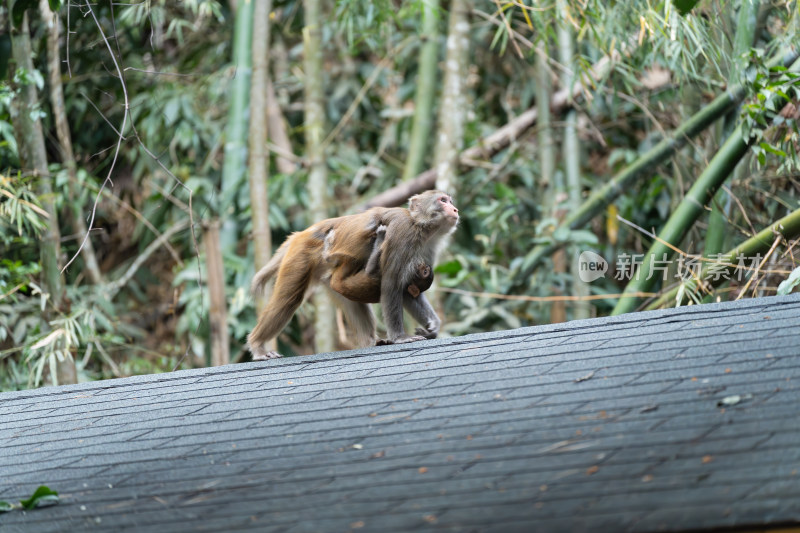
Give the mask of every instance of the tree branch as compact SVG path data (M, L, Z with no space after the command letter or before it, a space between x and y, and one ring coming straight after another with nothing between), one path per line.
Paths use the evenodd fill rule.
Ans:
M535 125L538 118L538 107L532 107L504 126L500 128L477 144L461 152L458 163L460 167L468 166L471 161L490 158L506 148ZM391 207L400 205L413 195L434 187L437 175L434 167L425 171L410 181L401 183L374 197L359 208L364 209L377 206ZM582 83L576 83L571 89L563 89L555 94L550 103L550 108L555 112L561 112L576 100L598 81L610 72L613 58L606 56L598 61L583 78Z

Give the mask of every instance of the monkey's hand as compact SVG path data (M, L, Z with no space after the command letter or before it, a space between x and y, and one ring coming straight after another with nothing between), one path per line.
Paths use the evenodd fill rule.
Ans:
M439 329L431 330L422 327L418 327L415 331L416 335L424 337L426 339L433 339L437 338Z
M441 325L441 320L434 314L425 322L427 322L424 326L418 327L415 331L416 335L424 336L427 339L435 339L438 335Z

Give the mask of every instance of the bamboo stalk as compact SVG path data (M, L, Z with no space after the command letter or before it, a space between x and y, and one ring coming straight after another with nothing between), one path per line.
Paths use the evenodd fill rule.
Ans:
M37 185L38 193L42 207L48 214L43 238L40 245L40 257L42 268L43 284L53 310L61 310L64 294L63 281L58 263L60 252L60 230L49 171L42 127L38 114L33 111L37 108L38 97L36 87L32 82L19 88L20 96L12 98L11 117L19 147L19 151L23 166L31 169L38 178ZM32 59L33 55L28 20L28 13L24 13L20 28L12 32L12 53L16 69L24 69L30 73L34 70ZM56 362L55 373L50 376L55 385L77 383L77 375L74 360L69 357Z
M304 85L305 95L305 134L307 158L310 164L308 183L311 216L314 222L327 218L327 164L324 153L324 144L325 112L324 101L321 40L322 36L322 3L318 0L304 0L303 4L305 20L303 31L304 63L305 75ZM315 310L314 331L315 348L317 352L329 352L334 350L336 346L335 312L333 304L328 294L324 291L317 291L313 298Z
M413 124L409 142L409 147L402 177L403 181L409 180L418 174L423 164L427 148L430 143L434 96L436 92L436 81L437 77L439 4L438 0L422 0L420 3L422 7L422 33L420 37L422 42L419 58Z
M219 366L229 364L230 360L229 341L229 334L227 326L227 314L225 292L225 278L220 241L220 221L216 219L208 223L204 229L203 236L207 267L207 280L210 304L209 311L211 366Z
M67 209L75 233L82 235L87 234L87 227L81 211L81 204L77 200L78 192L77 168L66 111L61 79L60 55L59 18L57 14L51 11L47 0L41 0L39 7L43 21L47 29L47 68L49 87L50 105L56 128L56 132L63 163L70 177L68 194L71 201ZM101 285L105 281L99 267L94 248L91 239L87 239L81 251L88 277L94 285Z
M740 244L719 258L720 260L713 263L708 263L703 266L698 277L703 283L705 288L718 286L726 281L726 276L735 270L739 256L752 257L769 250L777 235L789 240L800 237L800 208L774 223ZM670 301L674 301L682 287L678 286L666 292L646 307L649 310L665 307ZM712 278L706 281L711 268L715 268L715 274ZM689 296L684 294L678 306ZM699 292L702 286L698 286L694 292ZM721 275L715 275L718 271Z
M746 153L752 141L744 139L743 126L739 125L730 135L697 179L659 233L657 241L652 244L638 270L639 274L630 281L623 292L624 294L648 292L652 289L658 279L652 275L654 263L673 257L674 251L668 244L678 246L696 221L705 210L705 206L713 197L719 187L729 176ZM635 310L640 300L633 298L620 299L610 315L622 314ZM771 99L783 99L782 95L776 94Z
M501 127L475 145L463 151L459 157L459 168L472 164L477 160L488 159L510 146L516 140L536 125L539 114L538 106L534 106L522 113L512 121ZM411 181L402 182L378 195L356 209L364 209L377 206L395 206L400 205L413 195L434 187L436 180L436 169L432 168L423 172ZM565 88L557 92L549 103L553 113L558 113L571 103L573 98L577 98L592 85L607 75L612 65L612 57L606 56L596 63L585 78L571 88Z

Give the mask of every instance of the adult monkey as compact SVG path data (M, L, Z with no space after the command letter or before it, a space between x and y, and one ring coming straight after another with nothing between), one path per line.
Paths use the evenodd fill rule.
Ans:
M261 292L271 278L275 277L275 284L270 299L259 317L257 325L248 336L248 345L255 361L281 356L264 348L264 342L274 338L285 327L313 284L322 284L330 288L332 278L339 281L333 285L362 301L353 301L333 291L334 300L343 310L359 344L365 346L375 342L375 318L368 304L363 301L374 299L375 263L380 267L380 298L388 337L385 343L403 343L437 337L441 322L423 293L414 296L410 287L420 280L420 265L433 265L446 237L455 230L459 216L450 196L440 191L428 191L410 198L408 208L374 208L359 214L323 220L303 231L292 234L279 248L271 260L253 277L252 292ZM403 307L421 326L413 336L406 334L403 325ZM370 259L372 271L366 272ZM365 265L363 274L358 264Z

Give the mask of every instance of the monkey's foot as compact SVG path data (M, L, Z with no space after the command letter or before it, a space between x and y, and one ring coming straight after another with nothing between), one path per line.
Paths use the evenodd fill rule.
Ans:
M273 351L267 351L259 354L253 353L252 358L253 361L265 361L270 359L279 358L283 356L277 352Z
M377 339L376 346L408 343L426 340L426 337L417 335L415 336L408 336L400 337L394 340L388 339Z

